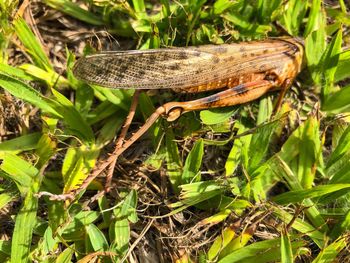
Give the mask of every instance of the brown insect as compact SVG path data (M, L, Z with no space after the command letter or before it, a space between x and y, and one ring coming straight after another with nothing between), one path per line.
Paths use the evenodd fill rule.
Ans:
M127 141L119 144L114 153L114 157L104 163L99 170L92 173L78 190L89 183L97 174L109 164L115 162L117 157L145 132L161 115L172 121L176 119L182 114L190 111L241 104L254 100L271 91L282 89L279 101L282 99L283 95L301 69L303 61L303 45L301 40L294 38L287 37L248 42L219 45L207 45L195 47L106 52L84 57L78 60L73 69L74 75L79 79L91 84L95 84L110 88L133 89L172 89L179 92L196 93L205 91L222 90L210 96L187 102L170 102L161 106L153 113L142 127Z
M225 90L202 99L186 102L171 102L164 105L164 114L169 121L175 120L183 113L190 111L218 107L230 106L245 103L253 100L272 90L288 88L301 69L303 58L303 46L300 40L293 38L277 38L268 40L218 45L207 45L196 47L144 50L120 51L105 52L84 57L78 60L73 69L74 75L79 79L91 84L95 84L110 88L133 89L172 89L176 91L188 93L195 93L226 88Z

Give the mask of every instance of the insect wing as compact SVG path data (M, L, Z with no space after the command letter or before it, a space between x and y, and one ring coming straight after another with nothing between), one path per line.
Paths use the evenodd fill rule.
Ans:
M198 83L201 77L204 82L210 77L208 76L203 80L204 75L210 75L209 72L215 70L213 63L217 58L215 54L199 51L194 49L178 48L172 49L165 49L138 51L112 52L106 52L89 56L79 59L73 69L74 74L77 78L90 83L112 88L158 89L165 88L178 88ZM199 73L199 69L205 69Z
M79 59L73 69L74 75L78 78L91 84L95 84L111 88L161 89L166 88L179 89L183 91L187 88L206 84L232 78L232 82L236 82L241 83L239 78L243 76L248 76L251 74L259 74L276 69L282 69L287 60L293 60L294 53L298 51L296 45L289 40L275 39L270 39L263 41L255 41L235 44L215 45L206 45L198 47L146 50L141 50L114 52L106 52L89 56Z

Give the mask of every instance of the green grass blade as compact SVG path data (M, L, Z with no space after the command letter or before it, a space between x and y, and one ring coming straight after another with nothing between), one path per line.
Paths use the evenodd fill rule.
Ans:
M31 244L33 231L36 223L36 217L38 206L38 198L34 196L35 191L30 190L25 197L23 205L16 217L15 225L12 238L11 255L11 263L21 263L32 262L29 256L31 249Z
M284 23L289 34L293 36L297 36L299 34L300 28L304 18L307 11L307 1L301 0L290 0L285 8L285 11L283 17L283 23Z
M79 20L87 23L92 25L99 26L104 25L104 21L99 17L88 11L81 8L76 4L68 0L44 0L44 3L51 7L71 16L74 17Z
M11 255L11 241L9 240L0 240L0 251L6 255L9 256ZM8 260L7 256L6 259L7 260Z
M77 136L86 143L90 145L94 143L94 136L93 132L91 128L74 106L68 99L56 90L52 89L52 91L57 100L61 104L56 104L56 109L60 114L72 133Z
M250 158L249 157L248 173L250 174L256 169L259 167L266 154L268 150L269 144L270 144L274 129L278 126L278 122L272 122L258 128L256 133L253 134L250 142L248 154Z
M0 158L2 158L4 153L6 152L10 152L14 154L24 151L32 150L33 149L37 148L37 144L41 136L41 133L37 132L36 133L32 133L27 135L25 135L9 140L0 143Z
M331 111L340 112L348 112L348 110L350 103L350 85L343 87L339 90L328 96L325 102L321 108L325 111L333 112Z
M291 191L286 193L281 194L272 198L272 200L276 202L277 203L282 204L297 203L302 201L307 198L315 198L323 196L327 194L346 189L350 188L350 184L334 184L330 185L321 185L313 187L312 189L302 190Z
M241 160L241 155L242 141L239 139L235 139L233 143L232 147L229 154L228 153L227 159L225 165L225 172L226 176L228 176L233 175L235 171L239 165Z
M339 260L337 260L337 256L348 244L348 243L346 239L349 238L345 236L340 238L323 249L322 250L318 255L315 260L312 261L312 263L320 263L335 262Z
M16 97L25 101L26 101L39 108L43 111L51 114L57 117L63 117L54 109L55 103L41 95L41 94L25 83L12 77L5 75L0 73L0 86Z
M134 9L135 9L135 12L140 13L144 13L146 12L145 5L144 1L142 0L132 0Z
M337 34L332 40L330 44L328 46L323 56L322 61L322 69L324 76L325 82L324 80L324 85L322 91L323 101L325 106L327 107L327 103L328 104L333 102L328 100L330 94L334 92L334 78L338 63L340 54L342 52L341 48L342 40L342 30L340 29Z
M298 171L297 175L301 183L302 187L307 189L312 187L314 181L316 169L314 168L317 166L320 156L319 156L321 149L321 142L319 136L319 120L315 117L310 117L302 126L303 130L300 138L299 151L299 156Z
M227 246L235 236L235 233L233 229L229 227L223 229L221 235L217 237L211 246L208 252L208 259L209 261L213 261L219 254L221 250Z
M293 220L293 225L292 223L291 228L295 229L297 231L310 237L320 249L324 246L325 242L325 233L323 233L318 229L313 226L306 221L306 220L299 218L294 219L294 215L287 212L282 208L274 206L269 206L272 210L274 215L278 217L283 222L287 225L288 224Z
M29 163L17 156L7 153L0 167L4 172L8 173L11 178L16 182L21 192L25 197L24 202L15 220L15 225L12 238L11 253L11 262L31 262L29 255L31 250L31 244L34 227L36 223L36 216L38 205L38 198L33 195L39 190L41 177L39 174L39 170L37 169Z
M22 189L26 191L32 185L33 179L33 178L37 176L38 172L38 171L33 165L19 157L13 154L7 153L6 153L3 159L1 164L0 169L8 174L8 177L12 179L13 181L17 183L17 186L21 187L20 190ZM26 192L21 191L22 195Z
M74 143L68 150L65 157L62 167L62 173L63 179L65 183L64 188L64 193L74 189L84 181L92 167L94 166L99 152L97 150L89 149L86 146L76 147Z
M237 112L238 108L236 107L228 107L226 108L216 109L202 110L200 113L200 117L202 122L207 125L212 125L224 122L226 121Z
M320 62L323 54L326 48L326 34L325 30L326 22L326 18L323 12L319 13L318 24L319 22L318 30L314 31L307 35L305 39L305 56L306 54L308 68L311 73L313 80L316 84L321 84L322 71L320 66Z
M69 247L64 250L64 251L59 254L57 258L55 263L70 263L72 262L72 258L74 253L74 247Z
M350 126L349 124L342 134L338 142L338 143L332 153L327 164L327 168L329 168L344 156L350 149Z
M294 262L293 258L293 254L291 242L288 232L284 231L282 231L281 238L281 263L292 263Z
M16 68L6 64L0 63L0 72L6 75L9 75L17 78L22 80L31 81L35 79L31 76L25 73L25 71L19 68Z
M68 81L63 77L58 74L54 71L50 69L48 69L44 70L34 65L30 64L24 64L19 67L22 69L26 72L26 74L30 75L39 80L43 81L47 83L49 87L57 86L62 87L68 87Z
M57 141L54 139L49 135L45 133L43 133L40 139L39 139L35 153L38 157L35 164L36 168L40 169L45 166L50 159L56 152L57 145Z
M312 0L311 9L310 8L310 13L304 34L305 37L309 35L312 32L318 29L319 29L319 23L318 25L319 16L322 12L321 7L322 1L320 0Z
M45 53L43 48L38 40L24 20L25 19L19 18L17 18L13 23L16 33L18 37L25 47L27 51L31 56L36 65L42 69L49 70L53 70L53 69L49 60Z
M216 0L213 6L213 11L215 15L219 15L223 13L228 9L229 9L235 5L237 5L238 4L230 0Z
M183 170L182 179L182 183L184 184L192 182L193 180L198 182L201 178L200 173L200 169L202 162L204 151L204 144L202 139L199 139L194 145L188 156L187 156L185 164Z
M245 262L243 263L254 262L258 263L263 262L275 262L281 260L280 247L281 240L279 238L275 239L257 242L237 250L223 258L217 263L226 263ZM303 246L303 242L299 241L292 241L292 248L295 254L296 249ZM256 256L259 255L259 257Z
M15 200L19 197L18 195L18 191L17 191L13 189L9 189L9 188L1 194L0 195L0 209L2 209L8 205L10 203Z
M350 50L345 50L347 51L343 51L339 56L339 59L336 72L335 73L334 79L336 83L337 82L343 80L350 77L350 70L349 72L350 64Z
M282 0L259 0L258 3L257 11L258 19L262 24L266 24L270 22L272 17L272 13L279 7L280 7Z
M87 224L86 230L89 240L93 248L93 251L107 251L108 249L108 243L106 238L103 233L98 227L93 224L89 224L88 226Z
M118 253L123 256L127 251L130 239L130 228L129 221L135 224L138 220L136 213L137 197L137 192L134 190L132 190L119 205L118 207L113 210L116 220L114 224L114 228L112 229L113 233L114 240L111 247L115 248Z
M94 95L93 89L89 86L85 84L81 85L79 85L76 91L75 102L75 107L80 114L84 119L86 119L88 114L91 109L92 103L93 103Z
M182 164L178 148L175 139L172 129L168 129L165 136L166 144L166 154L167 170L167 174L171 183L173 187L174 191L178 192L178 187L181 183L182 171Z

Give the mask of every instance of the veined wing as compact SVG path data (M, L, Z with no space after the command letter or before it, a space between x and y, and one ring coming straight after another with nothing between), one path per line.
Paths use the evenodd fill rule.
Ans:
M85 57L78 60L73 70L76 77L89 83L95 84L112 88L128 88L149 89L176 88L188 86L191 83L197 83L202 77L204 82L210 79L209 72L214 70L215 66L213 62L217 59L217 55L192 49L184 48L175 48L173 49L140 50L117 52L106 52ZM203 71L198 75L201 68Z
M291 59L289 55L285 56L285 52L289 52L293 49L290 42L276 39L270 39L265 41L258 41L234 44L216 45L208 45L196 47L164 49L123 51L119 52L105 52L85 57L78 60L73 69L74 74L77 78L90 83L112 88L160 89L164 88L179 89L183 89L229 78L235 75L250 74L259 72L263 72L272 68L278 68L285 59Z

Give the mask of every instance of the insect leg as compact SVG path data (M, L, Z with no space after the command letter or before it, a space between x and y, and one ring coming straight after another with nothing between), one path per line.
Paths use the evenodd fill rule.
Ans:
M226 90L220 92L207 97L191 101L183 102L172 102L164 104L165 114L168 121L174 121L184 113L191 111L201 110L210 108L214 108L230 106L241 104L254 100L265 94L273 88L273 84L269 81L265 80L260 80L258 81L251 82L244 84L242 84Z
M288 89L292 83L293 82L289 79L286 79L281 87L281 90L279 95L275 106L274 107L272 115L273 116L280 110L282 103L284 97Z
M133 96L132 101L129 112L127 116L124 124L115 145L115 149L117 149L121 148L123 144L129 128L135 114L141 91L140 90L136 90ZM112 156L116 157L112 160L110 165L109 165L107 174L106 179L105 188L105 192L109 192L111 185L114 170L117 160L118 156L114 155Z

